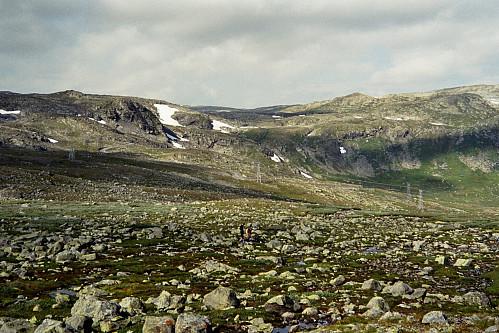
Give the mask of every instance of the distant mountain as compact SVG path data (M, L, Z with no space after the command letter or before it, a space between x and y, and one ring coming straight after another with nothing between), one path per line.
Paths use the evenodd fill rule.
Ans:
M19 110L20 113L0 113L0 146L48 150L68 150L72 147L78 150L93 152L125 152L150 159L166 160L229 175L238 181L256 178L255 164L267 178L337 180L403 188L409 183L429 191L462 191L479 194L481 189L491 189L488 193L495 193L499 177L499 85L481 85L445 89L428 92L399 94L376 97L355 93L329 100L300 105L285 105L246 109L212 106L183 106L160 100L131 97L86 94L71 90L50 94L0 94L0 110Z

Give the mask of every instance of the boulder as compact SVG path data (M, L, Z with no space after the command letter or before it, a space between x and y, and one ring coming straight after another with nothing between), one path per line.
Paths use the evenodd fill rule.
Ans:
M315 316L319 314L319 312L317 308L313 307L309 307L305 309L304 309L302 313L303 315L308 316Z
M93 322L91 318L86 316L80 315L76 315L63 319L66 324L66 325L71 327L77 331L80 332L90 332L92 328L92 324Z
M120 307L118 304L89 295L84 295L78 299L72 308L71 311L72 316L76 316L79 315L89 317L95 322L101 321L105 319L110 319L118 317L120 314Z
M120 303L119 304L122 310L125 311L131 316L142 314L143 314L145 310L145 306L144 304L139 298L135 297L127 297L123 299L122 299Z
M301 305L295 302L288 296L282 295L278 295L268 300L264 305L265 310L268 312L274 312L280 314L287 312L299 312L301 309Z
M149 299L147 303L151 303L155 305L159 310L168 310L179 309L183 308L186 302L186 298L183 296L173 296L167 291L163 291L157 298L153 298Z
M378 281L373 279L369 279L369 280L364 281L361 288L364 290L369 290L380 291L382 290L382 286L381 285Z
M73 328L68 326L63 322L50 319L45 319L36 329L33 333L72 333L76 332Z
M407 295L413 293L414 290L408 285L401 281L397 282L390 288L390 290L391 294L394 296L398 296Z
M204 301L205 305L209 308L216 309L216 310L223 309L231 307L238 307L240 302L234 290L226 287L221 286L209 293L204 296Z
M457 259L453 266L458 267L470 267L472 265L473 259Z
M342 275L340 275L334 279L330 281L330 284L336 287L337 287L345 283L346 280L344 276Z
M445 326L449 325L449 324L445 315L442 311L432 311L428 313L423 317L422 322L424 324L435 324Z
M383 313L389 311L390 309L389 305L386 302L382 297L374 297L368 302L367 307L370 309L377 309L382 311Z
M175 333L175 322L173 318L169 316L156 317L146 316L142 331L144 333Z
M8 318L6 319L2 318L3 324L0 323L0 332L5 333L21 333L19 332L28 333L33 333L35 330L35 326L27 320L25 319L14 319Z
M477 305L485 307L493 307L489 298L485 293L481 292L469 292L463 296L464 300L467 304L473 305Z
M436 262L439 264L444 265L450 265L449 259L446 257L442 255L438 255L440 256L436 256L435 261Z
M175 333L212 333L212 323L208 317L192 313L183 313L178 316L177 321L175 325Z

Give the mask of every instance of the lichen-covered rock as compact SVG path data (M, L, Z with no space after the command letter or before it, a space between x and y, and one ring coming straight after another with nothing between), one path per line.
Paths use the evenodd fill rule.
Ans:
M34 332L36 327L26 319L1 318L2 320L0 323L0 332L5 333L32 333Z
M136 315L141 314L145 311L145 306L144 304L139 298L135 297L127 297L123 299L122 299L120 303L118 304L120 305L122 310L127 312L128 314L132 316Z
M382 290L382 286L381 285L377 280L373 279L369 279L369 280L364 281L361 288L365 290L369 290L380 291Z
M397 296L406 295L413 293L414 290L410 286L405 283L401 281L397 282L390 288L390 291L393 296Z
M175 333L212 333L212 325L211 321L208 317L192 313L183 313L178 316L177 321L175 325Z
M207 307L218 310L230 307L239 307L239 300L234 290L226 287L221 286L209 293L204 296L204 302Z
M470 267L472 265L473 259L457 259L455 263L454 264L455 267Z
M370 309L378 309L382 311L383 313L389 311L390 309L389 305L386 302L382 297L374 297L368 302L367 307Z
M293 311L291 312L297 312L301 310L301 305L293 301L289 296L283 295L278 295L268 300L264 305L265 310L268 312L273 312L281 314L285 312Z
M70 311L73 316L80 315L90 317L95 322L101 321L105 319L109 319L117 317L120 315L120 307L118 304L89 295L84 295L78 299Z
M449 325L449 323L445 315L442 311L432 311L428 313L423 317L422 322L424 324L435 324L445 326Z
M90 332L92 328L92 324L93 322L91 318L83 315L74 315L65 319L64 320L64 321L68 327L69 326L79 332Z
M151 303L155 305L159 310L167 310L180 309L184 307L186 302L186 298L183 296L172 296L169 292L165 291L161 291L163 292L156 298L152 298L147 301L147 303Z
M345 283L346 279L343 275L340 275L334 279L330 281L330 284L336 287L337 287Z
M45 319L36 329L33 333L72 333L76 332L73 328L68 326L63 322L50 319Z
M476 305L487 307L491 307L492 306L491 302L489 298L485 293L481 292L469 292L463 296L464 300L467 304Z
M147 316L144 323L142 333L174 333L175 327L175 321L172 317L168 316L164 316L158 317Z

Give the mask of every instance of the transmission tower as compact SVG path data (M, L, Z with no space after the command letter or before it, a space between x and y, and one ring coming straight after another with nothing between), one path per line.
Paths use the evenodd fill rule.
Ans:
M419 210L423 210L423 190L419 190L418 204L418 208Z
M412 201L411 188L411 186L408 182L407 185L407 199L410 203Z
M256 165L257 181L259 183L261 183L262 182L260 169L260 165L259 161Z
M75 155L74 146L71 146L70 149L69 154L68 156L69 160L73 161L75 159Z

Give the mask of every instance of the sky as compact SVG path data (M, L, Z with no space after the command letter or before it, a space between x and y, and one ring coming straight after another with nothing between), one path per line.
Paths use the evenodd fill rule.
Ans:
M413 92L476 84L499 84L499 5L496 0L305 0L133 0L0 0L0 90L47 93L72 89L88 93L147 97L184 105L216 105L247 108L283 104L299 104L330 99L356 92L377 96L394 93Z

